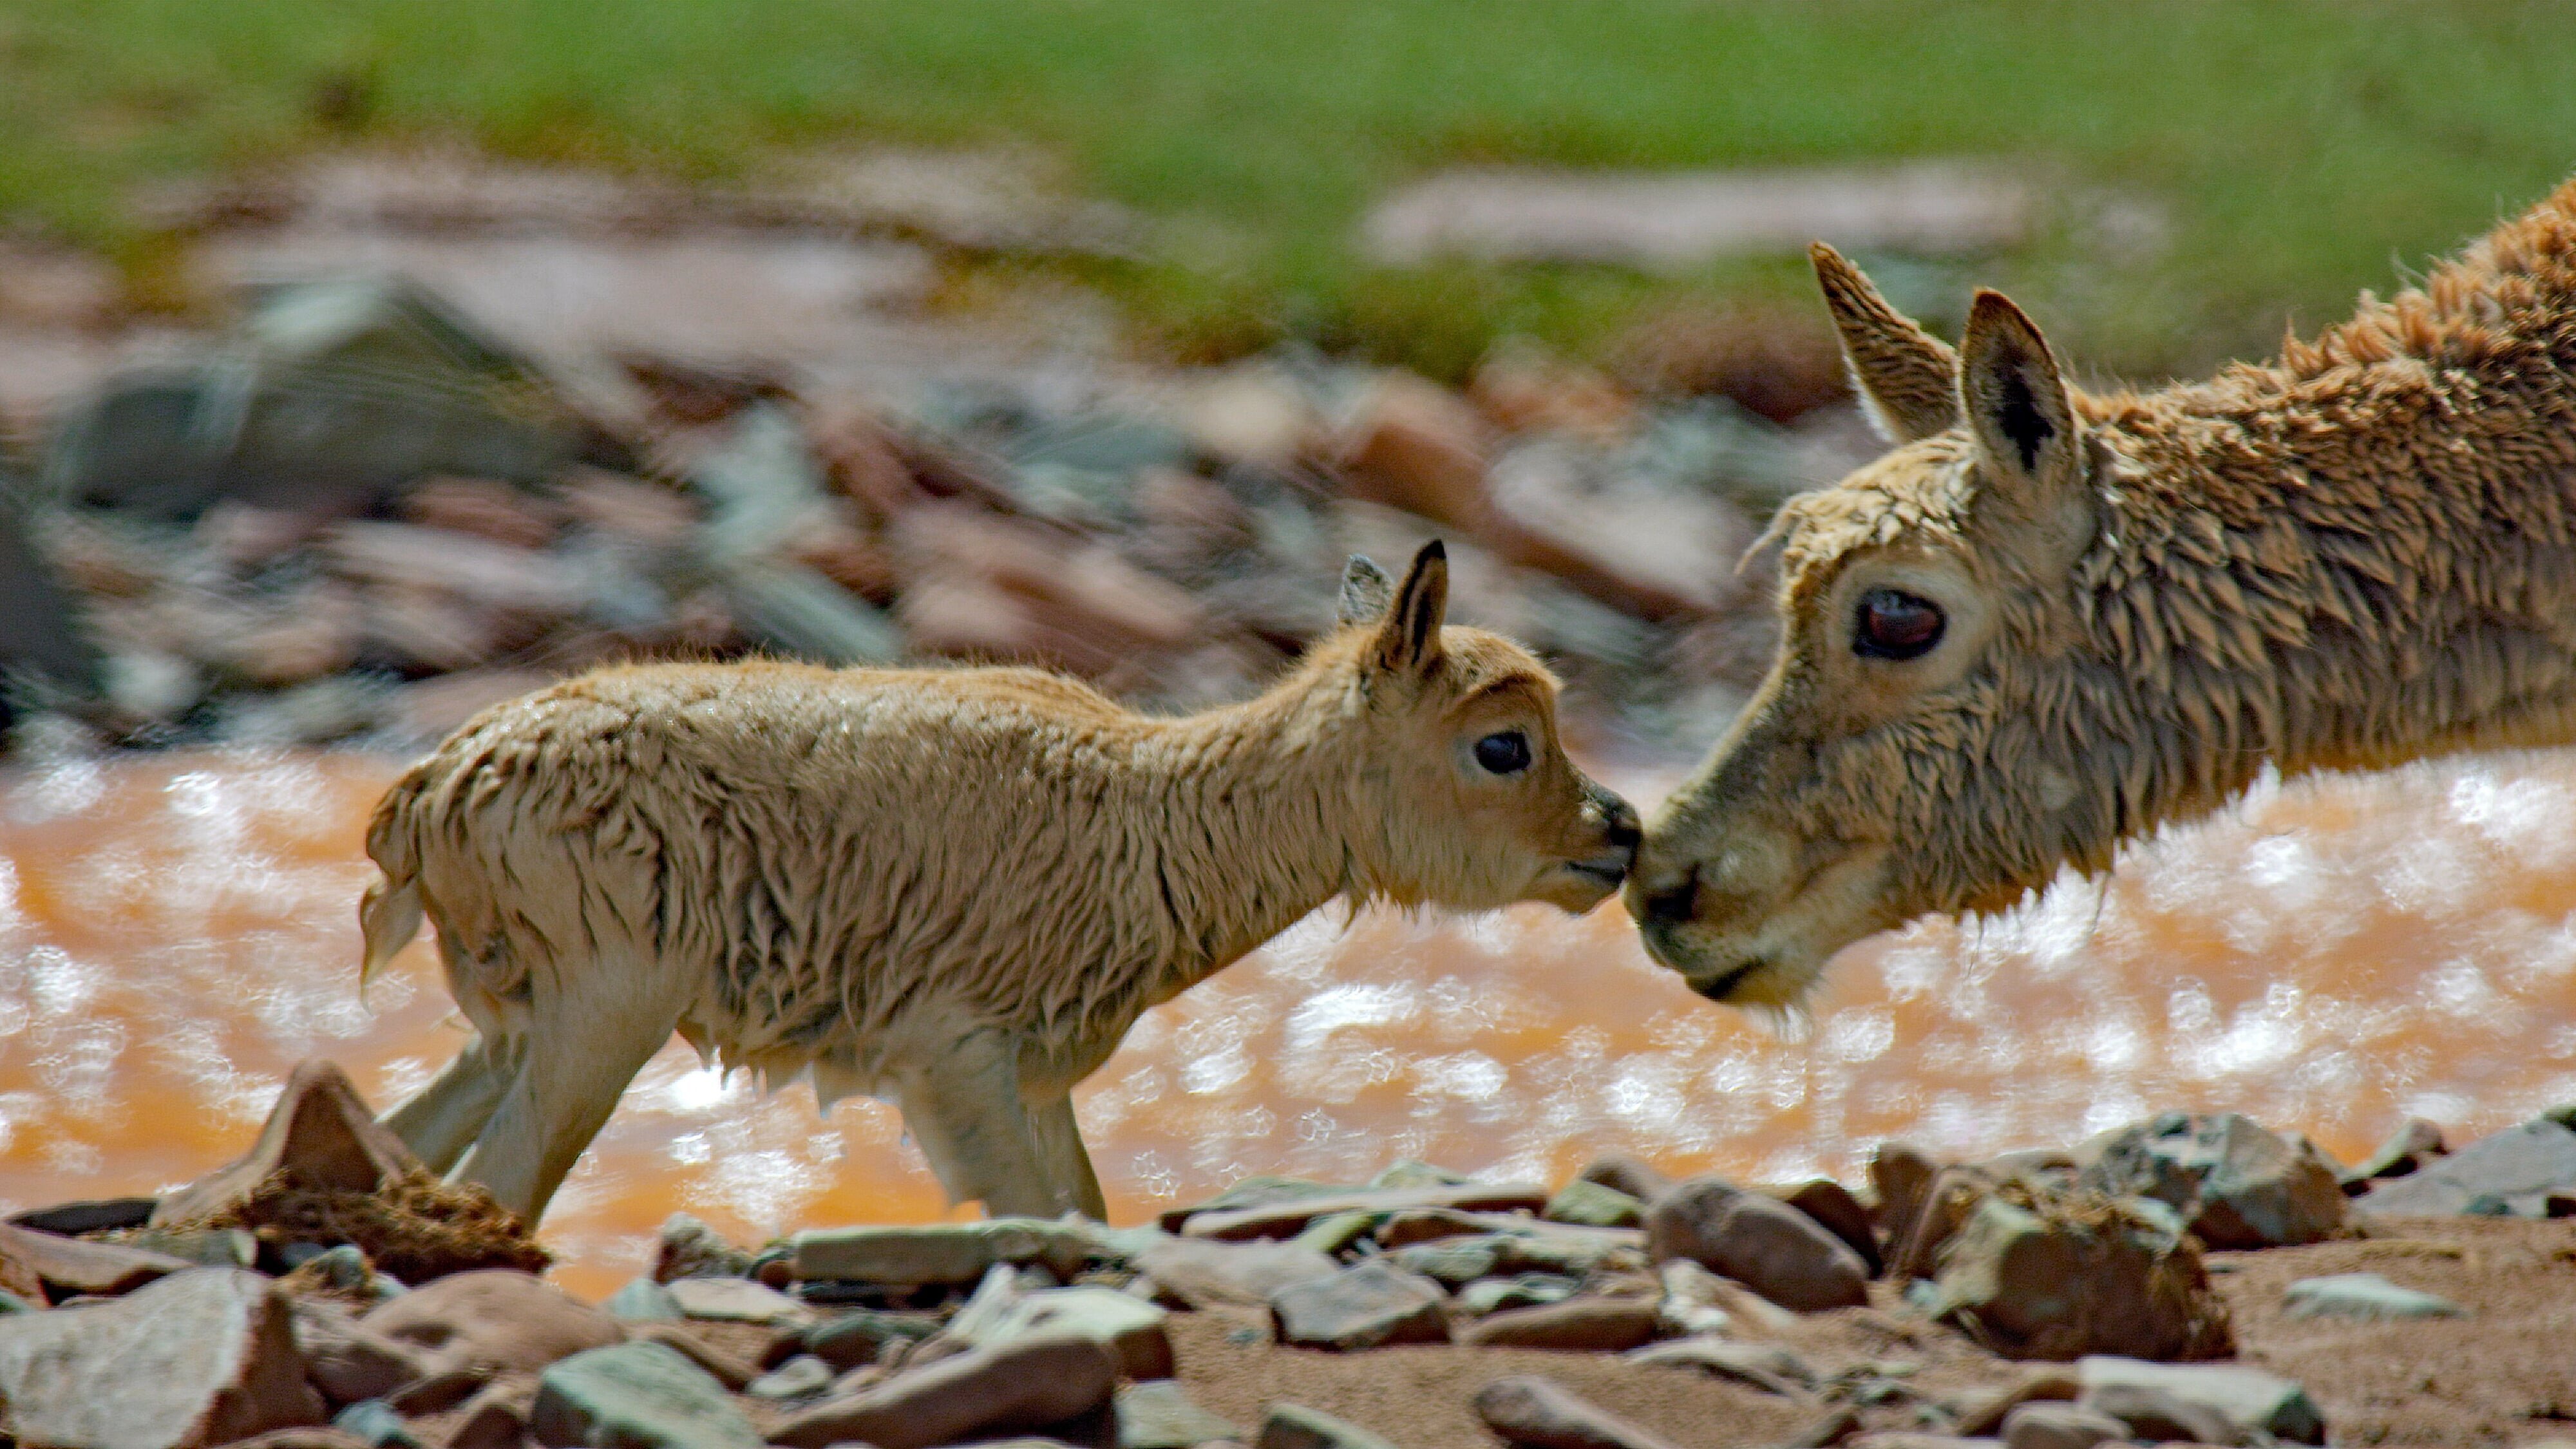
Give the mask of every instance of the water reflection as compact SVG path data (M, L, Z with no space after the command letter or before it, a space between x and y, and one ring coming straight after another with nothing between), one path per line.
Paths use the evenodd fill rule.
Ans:
M2225 817L2133 852L2107 884L2067 883L2008 920L1920 925L1845 954L1808 1029L1783 1035L1702 1002L1641 956L1616 908L1576 921L1536 907L1467 920L1382 914L1305 921L1246 963L1152 1014L1079 1099L1115 1213L1126 1219L1257 1170L1352 1179L1404 1154L1500 1175L1557 1179L1602 1150L1768 1178L1850 1169L1871 1140L1898 1133L1960 1155L2063 1140L2163 1107L2232 1107L2309 1132L2350 1158L2407 1112L2483 1132L2576 1093L2576 755L2536 753L2260 790ZM461 1039L423 944L359 1003L354 902L371 874L359 850L366 814L394 765L371 757L311 753L72 762L0 777L0 1202L12 1206L176 1184L240 1151L294 1060L330 1054L380 1103L424 1081ZM641 1263L654 1224L683 1208L747 1239L817 1221L937 1217L939 1197L889 1108L850 1102L820 1121L803 1086L766 1096L707 1070L676 1044L651 1063L557 1203L547 1227L577 1289L601 1293Z

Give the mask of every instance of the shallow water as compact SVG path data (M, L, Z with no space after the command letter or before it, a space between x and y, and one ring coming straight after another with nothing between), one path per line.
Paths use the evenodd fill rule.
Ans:
M2308 1132L2349 1160L2410 1112L2479 1134L2576 1095L2576 752L2496 757L2262 789L2225 816L2129 853L2106 885L2064 883L2031 910L1977 928L1927 922L1845 954L1809 1030L1787 1036L1699 1000L1643 957L1615 906L1578 921L1536 907L1474 919L1313 919L1144 1022L1078 1097L1085 1131L1121 1222L1259 1170L1350 1180L1408 1154L1495 1176L1558 1179L1607 1149L1763 1178L1854 1170L1873 1140L1899 1134L1958 1155L2061 1142L2163 1107L2232 1108ZM424 942L361 1003L354 986L364 818L396 764L366 755L298 754L112 758L0 775L0 1208L155 1189L184 1181L244 1149L288 1068L307 1054L330 1055L381 1105L426 1079L461 1041ZM676 1042L650 1065L559 1198L545 1228L576 1291L602 1294L649 1260L652 1229L684 1209L745 1240L816 1223L939 1217L942 1203L890 1108L853 1101L820 1120L802 1084L766 1097L705 1070ZM1646 800L1660 781L1613 780Z

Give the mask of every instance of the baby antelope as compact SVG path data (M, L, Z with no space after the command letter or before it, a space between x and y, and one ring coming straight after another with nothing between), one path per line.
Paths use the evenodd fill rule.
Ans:
M1029 669L837 670L774 662L608 667L485 712L397 781L373 814L367 849L383 874L361 905L369 979L430 919L451 993L478 1033L443 1073L385 1120L432 1168L479 1183L532 1224L645 1061L676 1031L710 1059L778 1081L807 1071L824 1106L849 1093L891 1098L952 1201L979 1200L991 1214L1105 1214L1103 1195L1077 1131L1069 1091L1110 1057L1134 1021L1335 897L1474 910L1538 900L1581 914L1618 890L1640 836L1636 812L1569 762L1557 738L1555 680L1533 654L1493 633L1444 625L1448 563L1437 541L1422 549L1400 587L1362 557L1349 563L1337 628L1259 698L1183 718L1142 716L1072 680Z

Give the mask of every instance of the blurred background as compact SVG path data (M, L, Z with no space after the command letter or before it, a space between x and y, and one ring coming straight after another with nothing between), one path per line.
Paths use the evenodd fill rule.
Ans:
M1952 332L1975 285L2012 291L2094 385L2192 376L2338 317L2548 190L2576 168L2576 25L2545 3L1687 3L1683 0L1007 0L699 2L0 0L0 631L11 761L0 774L0 1207L180 1181L236 1151L294 1059L332 1054L382 1103L426 1077L459 1042L424 947L369 1010L353 993L363 817L403 759L486 705L606 659L770 651L838 662L1006 658L1070 669L1145 707L1188 708L1249 693L1327 623L1341 557L1450 541L1460 617L1528 638L1568 677L1569 738L1590 765L1649 803L1719 734L1770 658L1769 560L1735 566L1781 499L1872 457L1804 267L1808 240L1832 240L1936 331ZM2576 763L2539 753L2278 789L1998 923L1921 925L1850 953L1811 1033L1778 1034L1702 1004L1643 959L1619 916L1316 922L1148 1021L1082 1100L1113 1201L1126 1214L1257 1171L1362 1174L1399 1152L1553 1177L1600 1149L1776 1174L1839 1168L1889 1132L1960 1153L2025 1145L2170 1106L2240 1106L2356 1156L2404 1110L2483 1129L2576 1092ZM749 1237L812 1221L939 1211L891 1112L719 1080L676 1049L654 1064L549 1223L578 1265L614 1262L675 1205Z

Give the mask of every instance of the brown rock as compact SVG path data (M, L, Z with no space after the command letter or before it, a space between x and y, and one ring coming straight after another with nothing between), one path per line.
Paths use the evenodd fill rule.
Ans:
M1877 1226L1884 1235L1891 1251L1900 1250L1908 1239L1931 1190L1932 1179L1939 1173L1939 1165L1927 1154L1909 1144L1896 1141L1883 1141L1874 1148L1867 1167L1868 1181L1877 1202L1876 1213Z
M585 603L586 587L572 564L558 556L530 548L515 547L445 530L366 520L352 520L335 525L324 542L324 553L336 571L347 578L448 595L479 607L554 618L578 614Z
M309 1426L277 1429L235 1442L227 1449L375 1449L368 1441L344 1430L326 1426Z
M1420 378L1391 372L1374 385L1338 438L1333 453L1354 495L1473 533L1481 533L1489 520L1484 488L1488 461L1486 427L1473 408L1452 394Z
M1960 1410L1957 1428L1962 1435L1980 1436L1996 1434L2012 1410L2027 1402L2073 1401L2084 1387L2078 1370L2066 1365L2039 1365L2024 1369L2017 1381L1983 1398L1971 1401Z
M0 1318L0 1396L17 1443L32 1446L112 1446L116 1449L199 1449L282 1428L321 1424L325 1405L307 1381L287 1299L260 1275L237 1269L191 1269L136 1290L119 1301L79 1309Z
M2193 1234L2212 1249L2247 1249L2318 1242L2330 1236L2343 1224L2347 1203L2335 1168L2308 1140L2274 1133L2236 1112L2195 1116L2174 1111L2097 1138L2095 1159L2083 1169L2083 1184L2112 1196L2135 1194L2159 1198L2179 1211Z
M1265 1305L1274 1291L1292 1284L1331 1278L1341 1266L1320 1251L1288 1243L1268 1241L1236 1242L1175 1238L1154 1244L1135 1260L1137 1266L1165 1291L1194 1309L1221 1303L1249 1306Z
M855 1394L839 1396L790 1415L767 1435L772 1444L810 1449L856 1441L886 1449L930 1449L974 1436L1043 1428L1099 1409L1109 1402L1118 1377L1118 1363L1110 1348L1078 1334L1035 1335L992 1348L971 1349L924 1368L904 1372Z
M728 1392L739 1392L761 1374L756 1364L721 1349L683 1325L664 1322L637 1325L630 1330L630 1338L659 1343L676 1351L723 1384Z
M1503 349L1481 363L1469 383L1467 398L1488 421L1506 433L1559 432L1576 435L1598 443L1613 443L1625 436L1637 419L1637 402L1607 377L1594 370L1525 349Z
M1892 1253L1886 1267L1891 1278L1900 1281L1933 1276L1939 1265L1939 1248L1952 1237L1976 1206L1994 1191L1997 1181L1993 1175L1974 1165L1960 1164L1942 1168L1931 1180L1907 1234L1901 1241L1891 1236Z
M2032 1403L2018 1406L2006 1416L2001 1437L2006 1449L2091 1449L2103 1443L2127 1443L2131 1427L2117 1418L2072 1404Z
M73 1237L89 1233L142 1227L148 1222L157 1200L148 1196L66 1202L10 1214L6 1223L59 1236Z
M196 1265L174 1256L115 1244L74 1239L0 1223L0 1262L7 1262L9 1279L23 1282L29 1275L40 1281L54 1302L78 1294L109 1296L125 1294L151 1282Z
M2423 1118L2409 1118L2365 1160L2344 1177L2343 1189L2348 1196L2359 1196L2376 1185L2375 1180L2408 1176L2448 1152L2441 1126Z
M544 671L516 668L491 668L466 670L413 681L400 686L393 699L393 722L405 733L417 739L442 739L488 708L548 686L555 678Z
M1417 1243L1481 1233L1489 1230L1477 1218L1449 1209L1422 1209L1395 1213L1387 1217L1373 1232L1374 1239L1383 1247L1393 1249Z
M1849 1190L1830 1178L1817 1178L1782 1192L1782 1201L1806 1214L1835 1235L1861 1257L1872 1277L1877 1276L1883 1266L1874 1225L1867 1210Z
M650 547L674 547L684 542L699 524L699 512L689 498L673 489L600 472L580 472L562 485L559 491L566 510L574 518L600 532Z
M1555 1303L1498 1312L1481 1319L1455 1335L1458 1342L1472 1346L1510 1347L1579 1352L1625 1352L1656 1339L1661 1327L1659 1306L1655 1299L1580 1297Z
M443 1449L524 1449L539 1385L535 1379L519 1374L497 1379L483 1387L459 1412Z
M1194 1212L1183 1223L1179 1231L1187 1237L1232 1240L1293 1237L1316 1219L1345 1212L1394 1213L1418 1209L1451 1208L1464 1211L1539 1212L1550 1196L1544 1188L1524 1184L1472 1185L1361 1191L1309 1197L1243 1209Z
M12 1252L10 1241L5 1237L0 1237L0 1292L7 1292L38 1308L45 1307L49 1301L42 1278L33 1263L23 1256Z
M2109 1419L2123 1428L2123 1437L2154 1443L2185 1441L2214 1445L2237 1444L2245 1438L2239 1428L2223 1413L2160 1388L2130 1383L2096 1387L2085 1392L2077 1408Z
M1802 1312L1867 1304L1867 1268L1856 1252L1805 1214L1763 1195L1747 1193L1715 1177L1698 1177L1678 1184L1650 1204L1647 1220L1648 1252L1655 1261L1687 1257L1783 1306Z
M452 1368L479 1368L494 1372L535 1372L570 1354L625 1341L624 1328L613 1318L524 1273L499 1268L448 1275L370 1310L359 1322L383 1336L421 1347L431 1372Z
M186 1223L216 1216L245 1202L264 1179L285 1173L295 1186L314 1191L372 1192L422 1169L418 1160L390 1130L383 1127L337 1065L317 1057L300 1063L292 1072L256 1142L246 1156L162 1198L151 1220L156 1225Z
M561 528L561 507L502 481L446 477L428 479L412 486L402 499L402 514L412 523L526 549L540 549L552 542Z
M1578 1178L1608 1187L1648 1203L1673 1185L1673 1179L1641 1160L1624 1154L1613 1154L1594 1159L1577 1174Z
M308 1377L335 1408L369 1399L387 1397L429 1373L424 1353L414 1345L392 1339L363 1326L354 1315L335 1304L315 1297L292 1299L295 1338L307 1364Z
M1472 1403L1478 1415L1494 1433L1516 1449L1673 1449L1669 1441L1625 1421L1543 1377L1518 1375L1494 1380L1478 1391Z
M1373 1257L1348 1267L1330 1279L1292 1285L1275 1292L1270 1299L1276 1336L1281 1343L1349 1351L1391 1344L1444 1341L1448 1336L1445 1293L1436 1282Z

